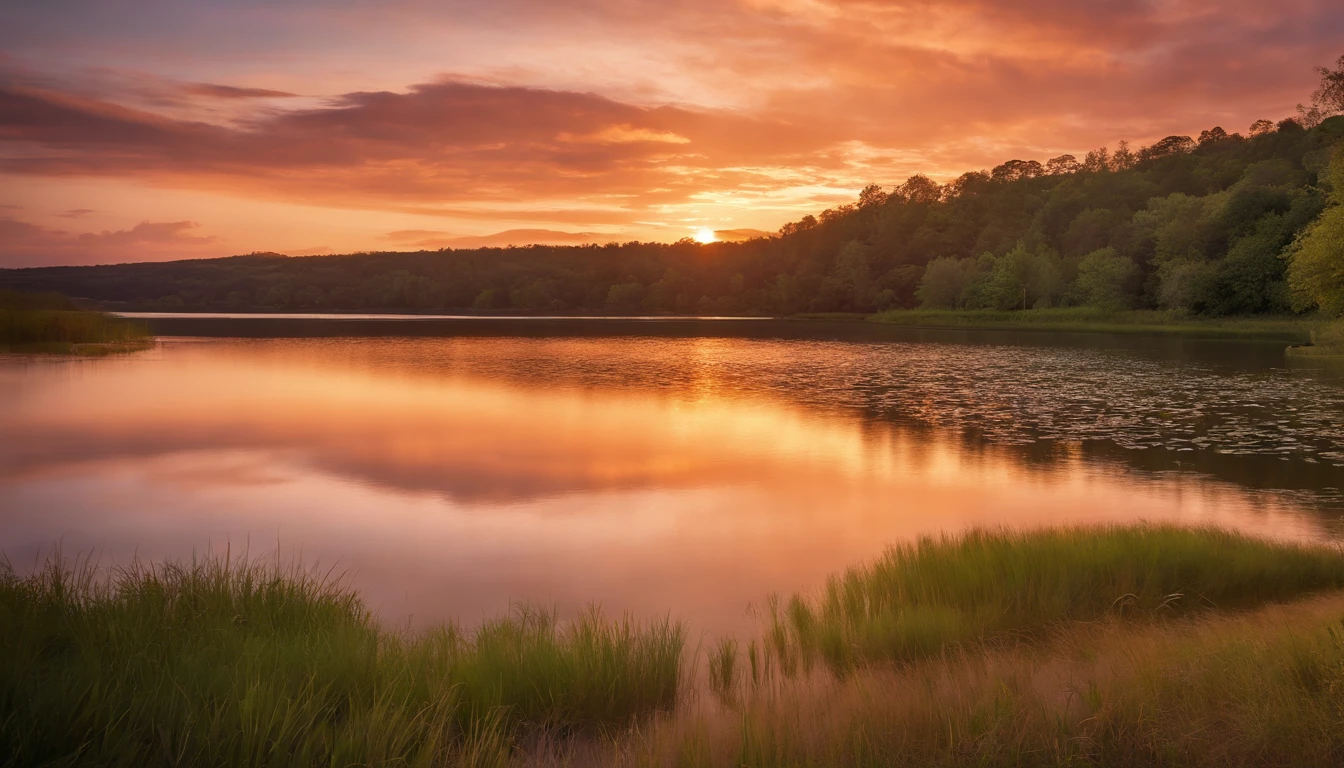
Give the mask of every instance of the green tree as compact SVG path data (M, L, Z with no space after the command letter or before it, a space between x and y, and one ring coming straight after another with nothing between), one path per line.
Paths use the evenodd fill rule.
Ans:
M1305 128L1313 128L1330 116L1344 112L1344 56L1340 56L1336 63L1337 70L1326 67L1316 67L1315 72L1321 78L1319 86L1313 93L1311 103L1307 105L1298 104L1299 121Z
M534 310L550 309L555 300L553 281L545 278L538 278L510 292L510 301L513 306L521 309Z
M1124 309L1132 306L1134 299L1134 284L1138 275L1138 267L1132 259L1120 255L1112 248L1107 247L1093 251L1082 258L1078 266L1078 275L1070 289L1071 298L1080 304L1107 309Z
M917 297L922 307L936 309L953 309L962 307L966 291L979 276L979 265L975 259L959 259L943 257L932 260L927 266L916 292Z
M611 286L608 291L605 304L606 311L616 313L632 313L640 310L645 291L644 286L637 282L628 282Z
M1199 311L1209 300L1216 271L1216 264L1200 259L1189 257L1181 257L1162 262L1157 271L1158 286L1157 297L1159 305L1168 309L1191 311Z
M861 242L852 240L845 244L838 255L830 278L837 286L837 292L841 294L849 309L863 311L871 308L876 291L873 287L868 260L869 256L869 248Z
M492 288L482 290L475 298L472 305L472 309L479 311L486 311L494 309L497 304L497 290Z
M972 292L966 302L968 307L1000 310L1049 307L1056 303L1064 289L1061 266L1057 255L1045 248L1028 248L1026 244L1020 242L1003 256L989 257L985 260L987 269L982 280L972 287Z
M1289 250L1288 282L1296 308L1306 310L1316 307L1333 316L1344 315L1344 144L1335 148L1329 170L1328 179L1331 185L1330 204L1312 224L1298 237Z

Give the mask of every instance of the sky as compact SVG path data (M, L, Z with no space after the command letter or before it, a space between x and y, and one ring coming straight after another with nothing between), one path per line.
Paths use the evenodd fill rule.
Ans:
M1344 55L1344 4L1336 0L490 0L7 0L0 8L0 267L156 261L266 251L297 255L489 245L678 239L714 231L719 239L740 239L854 199L868 182L890 187L919 172L943 181L1014 158L1043 160L1128 140L1135 146L1216 126L1243 133L1255 119L1292 116L1316 85L1312 69Z

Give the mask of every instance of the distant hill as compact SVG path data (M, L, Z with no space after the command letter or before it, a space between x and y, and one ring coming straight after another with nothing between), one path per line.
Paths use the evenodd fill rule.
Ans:
M1045 161L1011 160L988 171L970 172L944 186L918 175L889 191L871 185L856 202L786 225L776 237L700 245L693 242L452 249L299 257L256 255L180 262L1 270L0 288L56 292L126 309L318 311L395 310L705 313L871 311L914 306L1006 309L1044 306L1167 307L1209 315L1272 313L1311 309L1315 300L1310 290L1290 291L1288 267L1294 240L1331 205L1331 151L1344 137L1344 117L1334 117L1308 130L1294 120L1256 122L1248 136L1213 128L1196 137L1173 136L1136 151L1123 147Z

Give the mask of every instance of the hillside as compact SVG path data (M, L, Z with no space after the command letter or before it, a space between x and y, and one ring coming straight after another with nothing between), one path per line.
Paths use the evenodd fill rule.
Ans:
M1331 196L1344 195L1344 153L1332 153L1344 134L1343 115L1307 129L1294 120L1256 122L1245 136L1214 127L1196 138L1174 135L1143 149L1098 149L1079 159L1069 155L1047 161L1011 160L988 171L969 172L943 186L919 175L890 190L870 185L856 202L787 224L778 236L739 243L645 243L372 253L292 258L267 253L206 260L0 271L0 288L59 292L110 307L149 310L445 310L613 313L735 313L868 312L897 308L1009 309L1058 306L1171 309L1206 315L1344 311L1344 272L1340 269L1344 224Z

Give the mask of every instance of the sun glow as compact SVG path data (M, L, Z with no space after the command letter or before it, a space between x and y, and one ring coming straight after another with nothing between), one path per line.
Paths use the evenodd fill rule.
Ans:
M692 235L693 239L700 243L708 243L717 242L718 238L713 230L708 228L700 228Z

